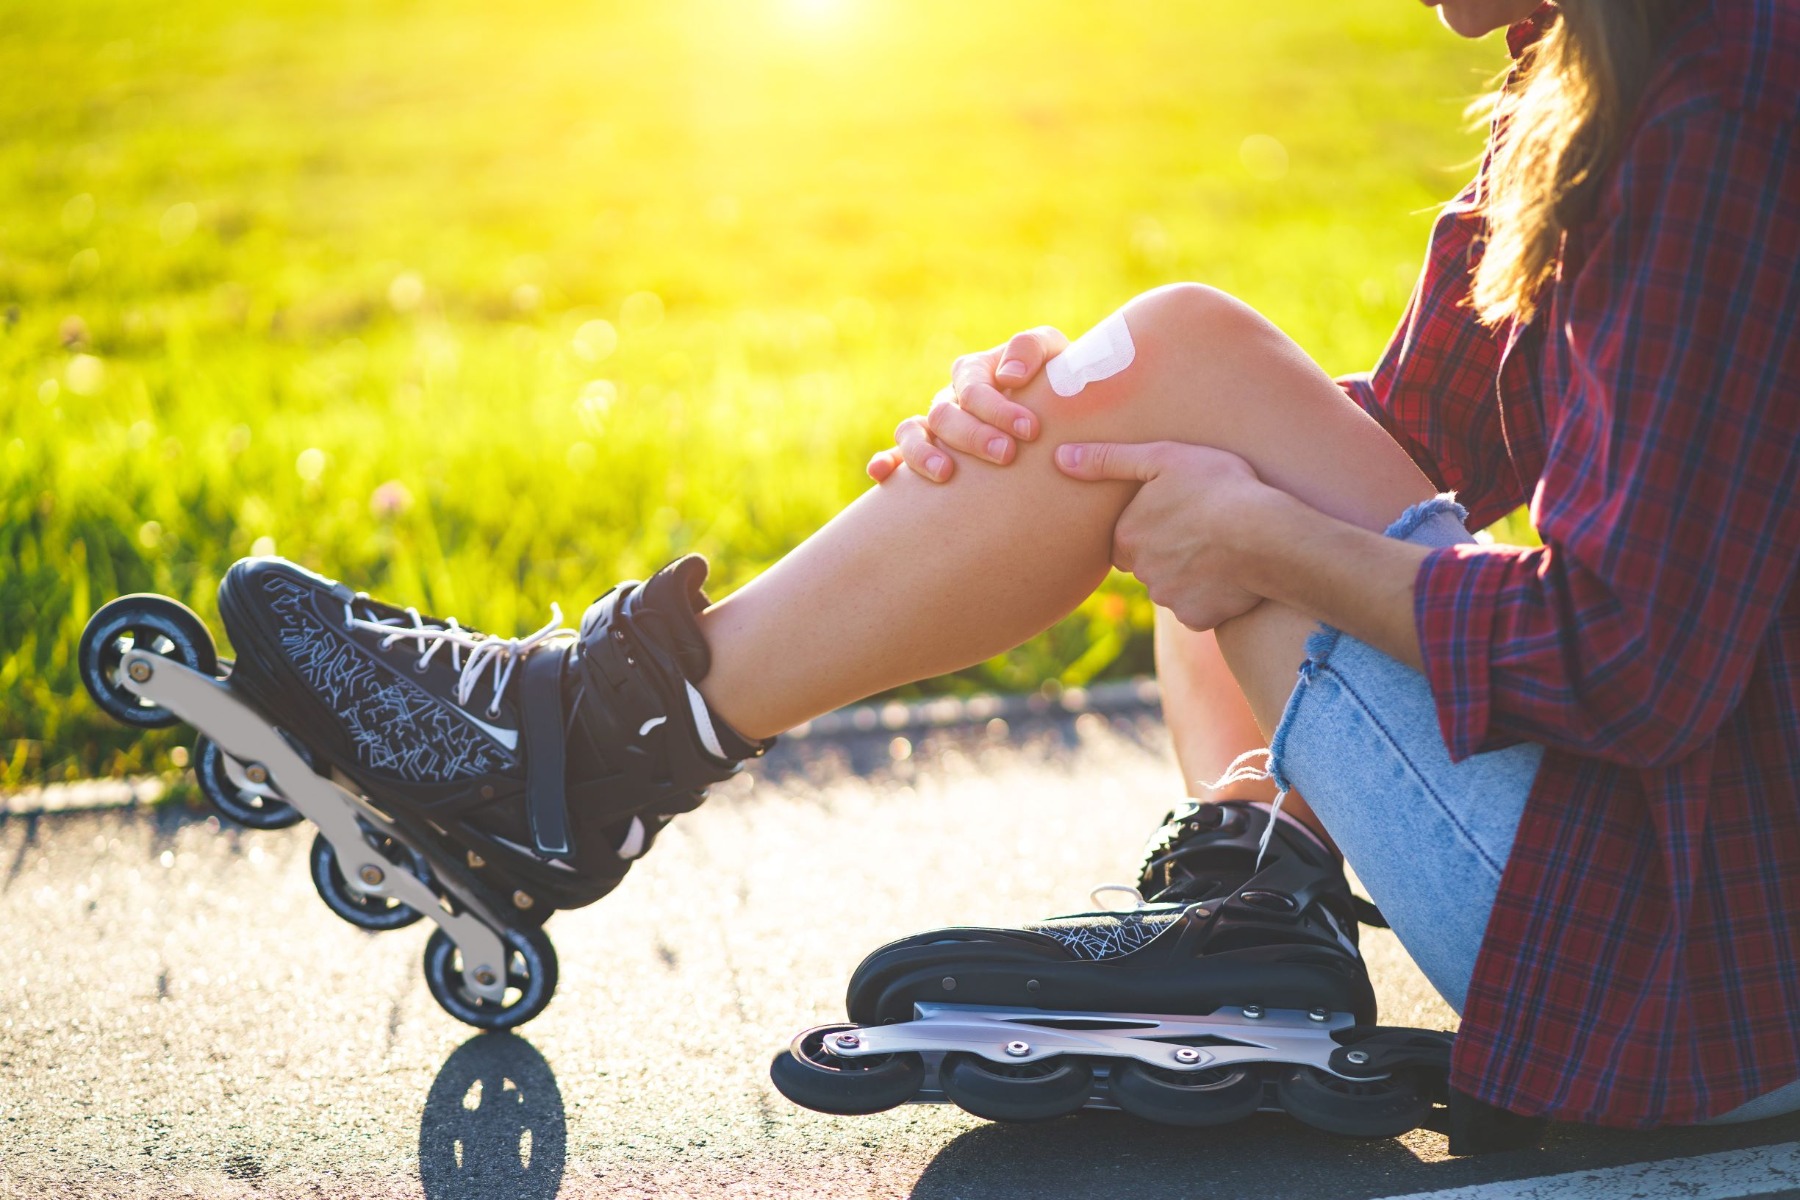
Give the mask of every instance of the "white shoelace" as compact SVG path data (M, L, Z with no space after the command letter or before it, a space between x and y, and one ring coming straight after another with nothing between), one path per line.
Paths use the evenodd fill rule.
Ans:
M1210 792L1236 782L1273 781L1272 751L1266 747L1239 754L1228 767L1224 775L1205 786ZM1124 893L1133 900L1131 907L1122 911L1134 911L1146 907L1148 903L1136 885L1105 883L1091 889L1090 898L1097 908L1106 911L1120 911L1109 907L1100 897L1114 893ZM1288 792L1284 789L1278 791L1270 806L1270 819L1260 841L1254 870L1260 870L1270 844ZM1194 809L1206 801L1188 801ZM1252 765L1260 759L1263 766Z
M1272 749L1260 748L1240 754L1230 765L1223 777L1205 786L1214 790L1232 783L1274 780ZM1260 870L1288 794L1287 789L1280 789L1270 805L1270 820L1259 842L1256 870ZM1261 767L1250 765L1259 759L1264 763Z
M379 648L386 650L400 640L413 640L420 654L414 668L423 672L442 648L449 645L452 666L461 671L455 694L458 705L466 706L488 668L493 667L492 697L485 713L490 719L500 716L500 701L518 665L531 650L549 640L563 635L576 636L576 630L563 628L561 607L552 603L550 623L526 637L504 638L463 629L453 616L443 625L426 624L416 608L405 608L410 625L398 617L377 621L356 617L351 604L346 602L346 622L349 627L385 634Z

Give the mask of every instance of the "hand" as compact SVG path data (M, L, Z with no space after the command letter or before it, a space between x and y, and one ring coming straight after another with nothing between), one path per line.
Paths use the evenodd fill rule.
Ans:
M1261 482L1247 461L1232 453L1210 447L1171 442L1138 444L1067 444L1057 448L1056 461L1063 473L1079 480L1123 480L1142 484L1114 526L1113 565L1143 581L1151 599L1191 629L1206 631L1255 607L1264 598L1236 582L1239 547L1253 534L1261 515L1287 495Z
M947 450L961 451L1001 466L1013 461L1016 451L1015 440L1032 441L1039 435L1038 419L1031 410L1007 397L1003 390L1022 387L1040 372L1045 362L1067 348L1069 341L1059 330L1046 326L1014 335L1005 345L958 358L952 367L952 384L937 394L928 415L908 417L895 430L896 447L879 452L869 461L866 472L879 483L887 478L904 462L923 478L945 483L955 471L954 458Z

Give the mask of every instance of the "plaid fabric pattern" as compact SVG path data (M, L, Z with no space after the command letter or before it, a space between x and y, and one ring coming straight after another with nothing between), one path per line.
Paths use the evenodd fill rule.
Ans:
M1416 579L1415 613L1443 734L1454 758L1529 740L1548 747L1487 929L1455 1051L1455 1085L1511 1111L1623 1126L1697 1122L1800 1078L1800 429L1800 4L1792 0L1702 0L1673 30L1594 217L1567 233L1557 274L1531 324L1484 329L1466 305L1470 271L1481 250L1480 180L1442 212L1408 313L1374 373L1340 381L1442 488L1459 492L1477 528L1528 500L1543 548L1469 545L1433 552Z

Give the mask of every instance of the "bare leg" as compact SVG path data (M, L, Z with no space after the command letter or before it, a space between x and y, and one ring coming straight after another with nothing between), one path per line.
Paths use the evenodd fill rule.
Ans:
M964 667L1015 645L1066 614L1101 581L1109 568L1111 530L1136 485L1080 483L1060 475L1050 458L1055 444L1074 440L1179 441L1217 446L1245 457L1264 480L1341 519L1376 530L1433 490L1403 451L1285 336L1247 307L1211 289L1181 284L1144 294L1123 308L1138 352L1128 369L1069 398L1057 397L1041 377L1017 396L1042 416L1045 435L1004 469L967 460L951 485L928 484L905 470L863 496L781 562L702 616L715 667L700 688L721 716L746 735L763 737L886 687ZM1254 712L1265 721L1273 676L1284 672L1289 690L1305 636L1282 645L1274 609L1266 605L1228 625L1221 642L1232 668L1255 676L1244 686Z
M1244 780L1213 790L1204 784L1222 776L1230 762L1243 752L1267 745L1287 694L1283 692L1270 719L1258 720L1220 643L1231 640L1240 649L1245 643L1244 634L1256 626L1248 617L1266 612L1294 617L1298 615L1267 604L1216 632L1187 629L1168 610L1157 609L1156 666L1162 693L1164 715L1190 795L1211 800L1238 799L1269 801L1275 797L1275 785L1269 780ZM1278 615L1271 622L1267 647L1238 653L1237 669L1245 671L1259 689L1273 693L1283 677L1282 655L1286 654L1285 679L1290 691L1312 623L1302 617L1292 624ZM1330 834L1296 791L1284 801L1283 812L1299 820L1331 845Z
M1218 645L1260 726L1272 735L1296 683L1295 670L1305 657L1305 642L1318 623L1290 608L1265 602L1253 611L1220 626L1217 632ZM1399 516L1404 506L1394 509L1389 519ZM1289 803L1299 797L1290 795Z
M1273 799L1273 785L1265 781L1239 782L1211 792L1205 784L1224 775L1231 762L1243 752L1266 745L1267 734L1260 729L1211 631L1195 631L1182 626L1169 609L1156 609L1155 640L1156 673L1161 687L1163 712L1174 746L1176 757L1190 796L1212 795L1216 798Z

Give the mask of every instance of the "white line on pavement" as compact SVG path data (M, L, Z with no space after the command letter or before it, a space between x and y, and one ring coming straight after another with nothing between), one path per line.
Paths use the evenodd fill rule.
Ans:
M1644 1197L1677 1196L1684 1200L1736 1200L1800 1187L1800 1142L1796 1142L1527 1179L1495 1182L1388 1198L1392 1200L1633 1200Z

